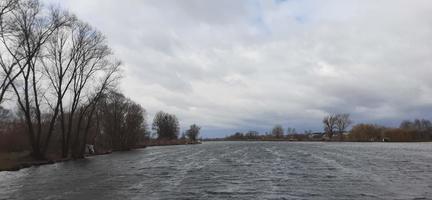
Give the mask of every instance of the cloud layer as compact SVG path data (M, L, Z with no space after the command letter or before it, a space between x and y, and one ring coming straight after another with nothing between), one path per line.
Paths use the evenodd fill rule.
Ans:
M432 1L426 0L407 1L389 0L378 1L370 0L347 1L341 0L320 1L298 0L237 0L202 1L198 0L174 1L150 0L146 1L132 0L125 1L111 0L71 0L65 1L47 0L47 2L60 4L105 33L117 56L125 63L122 87L126 95L143 105L149 112L151 117L160 110L177 114L184 128L193 122L202 126L206 137L221 136L237 130L268 130L275 124L305 129L322 130L321 118L328 113L339 112L351 113L355 122L374 122L395 126L401 119L417 117L431 117L432 103Z

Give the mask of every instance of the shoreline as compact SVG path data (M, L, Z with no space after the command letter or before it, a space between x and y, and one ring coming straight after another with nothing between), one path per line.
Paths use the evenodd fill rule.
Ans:
M243 142L241 141L246 142L310 142L337 143L423 143L432 142L432 141L384 141L386 142L382 141L335 141L329 140L331 141L319 140L270 140L252 140L254 139L246 140L248 139L242 140L229 140L219 139L221 140L215 139L211 139L207 140L203 140L203 142Z
M288 142L309 142L314 143L318 142L327 143L327 142L332 143L423 143L432 142L432 141L398 141L391 142L373 141L319 141L309 140L301 141L279 140L203 140L201 141L194 142L186 141L156 141L148 143L144 145L136 145L135 147L128 150L113 150L92 154L88 154L83 158L76 159L74 158L64 158L41 160L34 160L28 157L28 153L15 160L11 159L2 159L0 152L0 172L14 172L19 170L36 166L46 165L71 161L84 159L90 157L105 155L111 154L115 152L122 152L134 150L139 149L144 149L148 147L165 146L190 145L202 144L202 142ZM23 154L23 152L17 153L16 151L11 153L3 153L3 155ZM8 162L2 163L2 161L9 161L13 160L10 164L6 163Z
M106 151L108 152L104 152L98 153L85 155L85 157L76 159L77 158L60 158L56 159L38 160L34 160L30 158L24 159L20 161L20 159L14 160L12 164L8 164L12 166L7 166L5 167L0 165L0 172L9 171L7 172L12 172L19 171L19 170L32 167L52 164L66 162L83 159L90 157L104 155L110 154L114 151Z
M15 172L23 169L32 167L52 164L72 161L77 160L86 159L87 157L91 157L104 155L111 154L115 152L129 151L137 149L144 149L148 147L159 146L163 146L186 145L192 145L201 144L201 142L196 142L174 141L162 142L164 143L153 142L143 145L136 145L135 147L128 150L111 150L93 154L86 154L84 158L60 158L56 159L38 160L34 160L28 156L28 152L25 153L23 152L0 153L0 172ZM16 159L1 159L2 153L5 156L10 156L14 157L14 154Z

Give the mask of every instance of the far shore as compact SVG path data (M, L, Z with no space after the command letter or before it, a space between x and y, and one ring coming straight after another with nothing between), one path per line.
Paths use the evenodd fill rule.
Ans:
M204 139L201 141L206 142L234 142L238 141L251 142L315 142L336 143L419 143L432 142L431 140L405 141L358 141L352 140L354 141L346 140L341 140L343 141L337 140L299 140L279 139L224 139L216 138L214 139Z
M20 169L27 168L35 166L45 165L76 160L80 159L68 158L59 158L54 156L50 156L49 159L43 160L34 160L30 155L30 151L20 152L0 153L0 172L5 171L19 171ZM319 142L330 143L419 143L432 142L432 141L389 141L385 142L381 141L339 141L333 140L329 141L319 140L303 140L273 139L251 139L237 140L221 139L215 138L213 139L203 139L202 142L285 142L289 143L294 142L308 142L315 143ZM160 141L154 140L141 145L135 145L134 148L126 150L110 150L97 152L93 154L86 154L85 157L90 157L102 155L110 154L114 152L127 151L137 149L143 149L148 147L161 146L188 145L201 144L201 141L195 141L197 142L181 140Z

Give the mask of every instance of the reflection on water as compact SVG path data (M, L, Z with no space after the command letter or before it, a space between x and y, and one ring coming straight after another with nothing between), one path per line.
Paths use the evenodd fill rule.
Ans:
M432 143L307 143L267 142L208 142L200 145L156 147L89 158L84 160L30 168L15 172L0 172L0 199L399 199L432 199Z

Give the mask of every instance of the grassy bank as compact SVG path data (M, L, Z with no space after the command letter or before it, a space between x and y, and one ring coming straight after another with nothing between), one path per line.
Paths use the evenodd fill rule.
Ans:
M48 159L44 160L35 160L31 157L30 152L13 152L11 153L0 153L0 171L16 171L25 168L33 166L36 166L48 164L52 164L58 162L63 162L68 160L70 159L55 158L54 156L50 156Z
M45 160L35 160L31 157L30 152L27 151L23 152L18 152L0 153L0 171L17 171L21 169L36 166L51 164L73 160L72 158L61 158L55 155L48 155L48 158ZM149 146L158 146L179 145L183 145L200 144L200 142L196 142L185 140L174 140L164 141L152 140L144 143L140 145L136 145L133 149L138 149L145 148ZM93 156L109 154L114 151L108 150L106 151L101 151L94 154L89 154L85 157Z

